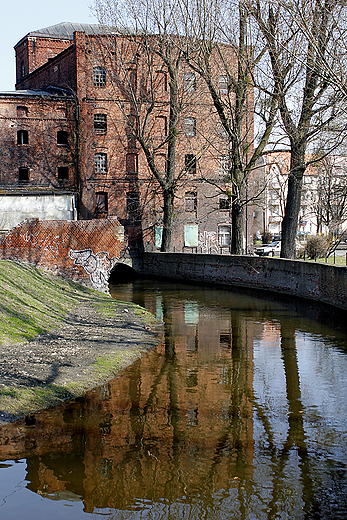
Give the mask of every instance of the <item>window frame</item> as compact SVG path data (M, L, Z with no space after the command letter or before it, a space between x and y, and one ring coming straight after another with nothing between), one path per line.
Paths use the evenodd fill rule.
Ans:
M95 134L100 135L106 135L107 133L107 114L99 112L94 114L94 130Z
M107 174L108 170L108 167L107 154L103 152L96 152L94 155L94 169L95 173L100 174Z
M196 118L195 118L191 116L187 116L184 120L184 132L187 138L188 137L195 137L196 135Z
M29 143L29 135L28 130L25 130L21 129L17 131L17 144L21 146L24 145L28 145Z
M106 69L102 66L93 66L93 83L94 87L101 88L105 88L106 86L107 81L106 76Z

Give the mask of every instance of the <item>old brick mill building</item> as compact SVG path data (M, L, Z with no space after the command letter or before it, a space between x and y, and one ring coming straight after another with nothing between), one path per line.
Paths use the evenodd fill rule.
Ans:
M116 217L124 227L128 246L152 251L161 246L162 200L159 186L149 171L145 157L129 129L123 111L130 110L123 83L114 76L120 51L122 36L97 25L62 23L27 34L16 44L16 91L0 93L0 231L4 233L26 218L84 220ZM228 159L228 143L205 88L191 70L182 66L180 91L186 96L179 122L180 127L176 158L177 168L183 172L175 200L173 243L175 251L225 252L229 250L231 227L230 202L218 187L224 184ZM164 66L157 59L151 72L156 86L156 104L152 115L151 138L154 143L166 136L168 116L168 77ZM123 60L137 92L144 86L144 73L138 53ZM251 244L253 211L248 207L245 248ZM225 89L225 77L216 64L215 76L221 92ZM158 150L158 157L165 161L165 149Z

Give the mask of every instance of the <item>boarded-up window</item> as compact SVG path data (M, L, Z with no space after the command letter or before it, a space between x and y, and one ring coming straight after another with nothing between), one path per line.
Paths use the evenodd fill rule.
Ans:
M197 247L198 245L198 226L199 225L195 224L184 225L184 243L185 247Z
M230 226L223 225L225 226L219 226L218 232L219 244L220 247L226 247L230 245L231 241L231 230Z
M163 227L164 226L155 226L155 247L157 248L161 248L162 241Z

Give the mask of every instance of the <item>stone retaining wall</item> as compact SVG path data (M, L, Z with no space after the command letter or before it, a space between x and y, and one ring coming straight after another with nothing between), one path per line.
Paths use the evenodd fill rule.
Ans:
M203 282L250 288L255 288L308 299L326 303L342 309L347 309L347 268L297 260L293 261L276 258L265 258L246 256L234 256L211 255L176 253L144 253L141 270L144 275L181 280L185 282Z

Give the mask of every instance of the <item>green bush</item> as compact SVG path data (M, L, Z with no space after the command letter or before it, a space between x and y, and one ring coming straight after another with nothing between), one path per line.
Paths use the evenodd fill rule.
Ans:
M312 259L317 258L321 258L325 256L327 252L329 245L326 237L319 235L312 235L307 238L306 247L306 253L308 257Z

